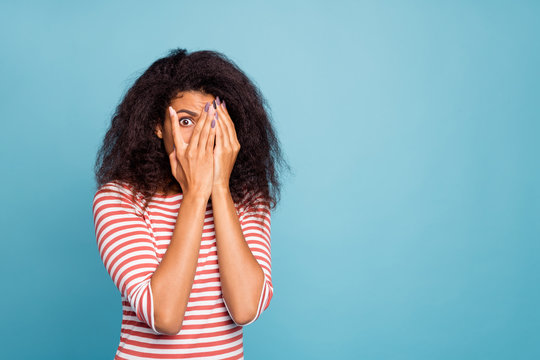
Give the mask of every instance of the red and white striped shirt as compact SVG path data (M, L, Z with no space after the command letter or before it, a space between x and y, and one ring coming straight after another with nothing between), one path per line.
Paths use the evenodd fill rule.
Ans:
M167 335L156 331L154 320L154 302L150 284L151 278L169 245L182 199L182 194L168 196L156 194L149 202L147 209L143 211L142 196L134 193L132 185L121 181L111 181L98 189L93 198L93 211L96 239L99 253L106 269L121 295L123 311L120 340L114 359L243 359L243 327L254 322L269 305L273 292L271 276L270 211L267 200L259 195L254 206L247 209L243 204L235 205L245 240L264 273L265 278L255 318L242 326L234 322L222 297L212 207L207 205L196 272L181 330L177 335Z

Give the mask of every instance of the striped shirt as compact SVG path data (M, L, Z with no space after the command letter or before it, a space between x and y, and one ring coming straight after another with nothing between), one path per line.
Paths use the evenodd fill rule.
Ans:
M175 336L161 333L156 329L154 321L154 301L150 285L151 278L167 249L171 240L183 194L169 196L156 194L149 202L147 208L143 211L142 195L134 192L132 185L122 181L112 181L98 188L93 199L93 213L97 246L100 256L107 271L121 295L123 313L119 344L114 359L243 359L243 326L253 323L269 305L273 292L271 277L270 212L267 200L258 195L254 206L246 209L244 204L235 204L244 237L252 253L263 270L265 279L259 300L256 316L248 323L241 325L234 321L222 296L212 206L207 204L196 272L181 329Z

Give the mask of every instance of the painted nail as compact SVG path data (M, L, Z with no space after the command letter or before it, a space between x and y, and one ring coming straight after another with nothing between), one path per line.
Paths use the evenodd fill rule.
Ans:
M211 123L211 127L214 128L216 123L216 121L214 118Z
M216 111L215 114L214 119L217 120L218 118L218 114Z
M226 109L225 101L223 101L222 104L224 109Z
M218 95L216 98L216 102L219 107L220 104L220 100Z
M206 113L207 111L208 113L208 111L210 104L211 103L207 102L204 109Z
M217 109L215 100L214 99L213 104L214 109Z

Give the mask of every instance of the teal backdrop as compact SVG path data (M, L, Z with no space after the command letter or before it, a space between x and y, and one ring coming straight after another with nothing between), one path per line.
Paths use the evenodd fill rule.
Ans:
M84 1L5 1L0 5L1 79L2 249L2 359L112 359L119 341L121 314L120 296L105 270L96 248L91 208L95 187L92 166L116 104L138 75L155 60L174 48L220 50L238 64L255 82L268 100L281 144L293 171L285 176L281 203L272 215L272 243L274 298L260 319L244 328L246 359L540 359L540 65L540 1L284 1Z

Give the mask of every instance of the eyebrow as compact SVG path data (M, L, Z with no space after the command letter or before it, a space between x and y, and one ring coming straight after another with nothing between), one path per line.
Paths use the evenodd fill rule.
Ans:
M184 112L191 115L195 117L198 117L198 114L192 111L185 109L181 109L177 111L177 113Z

